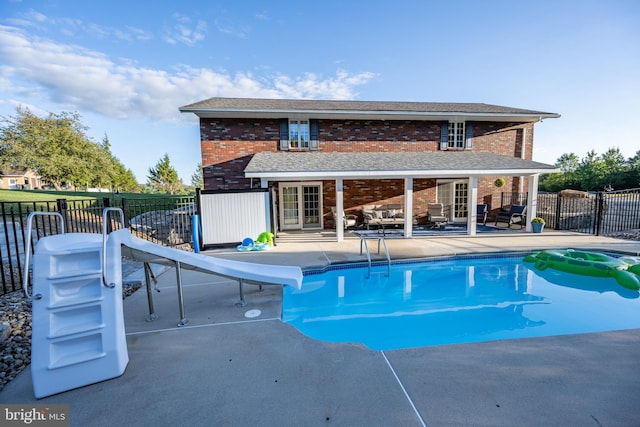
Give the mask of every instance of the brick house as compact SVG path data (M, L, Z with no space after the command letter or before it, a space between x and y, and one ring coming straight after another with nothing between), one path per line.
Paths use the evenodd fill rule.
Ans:
M343 239L343 227L336 227L330 210L334 206L338 213L359 214L364 204L402 204L405 213L405 237L411 237L411 224L426 214L428 201L444 203L450 222L466 222L471 236L476 232L475 204L487 203L492 210L500 208L500 192L528 192L528 214L534 216L539 174L557 171L554 166L532 161L534 124L546 118L558 118L559 114L477 103L380 102L229 98L212 98L180 107L181 112L196 114L199 118L203 173L205 190L233 190L271 187L275 193L278 230L336 228L338 241ZM496 178L503 178L507 185L498 189L494 184Z

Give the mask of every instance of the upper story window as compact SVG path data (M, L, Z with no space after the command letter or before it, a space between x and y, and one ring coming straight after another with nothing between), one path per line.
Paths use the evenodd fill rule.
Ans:
M440 150L457 149L473 149L473 122L466 122L446 121L441 124Z
M465 148L465 122L448 122L448 148Z
M289 148L309 148L310 134L309 121L305 120L289 120Z
M319 130L318 120L310 119L296 119L281 119L280 124L280 150L284 151L291 150L307 150L314 151L318 150Z

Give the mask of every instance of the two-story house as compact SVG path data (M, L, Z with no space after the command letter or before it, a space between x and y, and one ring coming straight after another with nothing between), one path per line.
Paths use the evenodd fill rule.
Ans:
M279 230L335 228L331 212L333 206L342 219L343 211L357 214L363 205L387 203L401 204L405 213L405 236L410 238L412 224L425 213L429 202L442 202L451 222L467 222L469 234L475 234L476 224L475 205L486 202L493 210L500 207L500 195L502 191L528 192L528 214L535 215L538 174L556 171L554 166L532 161L535 123L548 118L558 118L559 114L478 103L386 102L228 98L211 98L179 108L181 112L196 114L199 118L203 173L205 190L249 189L258 187L274 189ZM498 189L493 182L502 177L507 184ZM338 240L343 238L342 226L336 228Z

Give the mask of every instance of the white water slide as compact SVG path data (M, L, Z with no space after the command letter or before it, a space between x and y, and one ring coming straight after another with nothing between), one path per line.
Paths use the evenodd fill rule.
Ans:
M122 375L129 363L124 325L122 299L122 256L147 263L176 266L181 319L179 326L185 325L180 269L186 268L239 280L242 300L242 282L246 280L250 282L292 286L299 289L303 280L300 267L258 264L216 258L161 246L133 236L126 228L106 234L107 212L116 208L105 209L103 234L79 233L64 234L61 221L61 234L41 238L36 245L33 256L32 297L28 293L28 274L25 274L24 289L28 298L32 298L32 344L31 371L35 397L40 398ZM29 244L26 251L25 270L29 265L30 249ZM29 216L29 231L31 231L32 215L45 213L36 212Z

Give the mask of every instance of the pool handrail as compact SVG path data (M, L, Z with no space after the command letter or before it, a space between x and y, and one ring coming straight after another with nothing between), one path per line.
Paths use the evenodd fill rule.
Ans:
M64 217L58 212L52 212L34 211L29 214L27 220L27 228L25 252L25 258L23 280L23 289L25 296L28 300L33 299L28 290L29 278L29 266L31 259L32 234L33 230L32 226L33 224L33 219L37 216L57 216L60 220L60 234L65 234L64 225Z
M121 227L125 228L124 214L121 208L115 207L108 207L103 209L103 216L102 239L103 239L102 246L102 256L101 260L102 282L105 287L109 288L113 288L117 285L114 283L108 283L106 277L107 251L107 226L109 217L108 212L113 211L120 213Z

